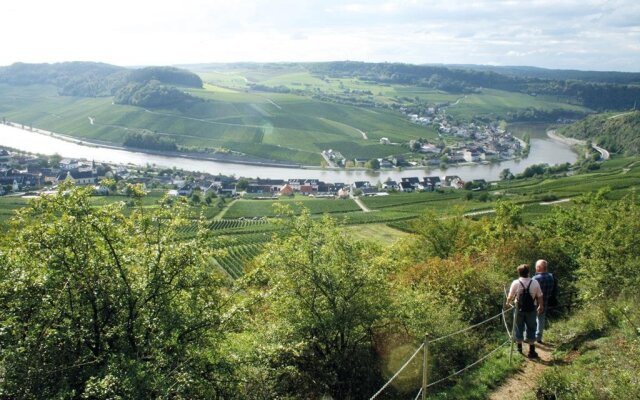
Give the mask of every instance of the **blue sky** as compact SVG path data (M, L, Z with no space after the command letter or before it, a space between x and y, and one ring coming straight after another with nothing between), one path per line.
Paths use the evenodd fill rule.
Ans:
M243 61L313 61L348 60L420 63L462 63L508 65L528 65L552 68L640 71L640 1L542 0L520 1L487 0L469 1L423 1L401 0L360 1L312 0L218 1L204 0L156 1L112 0L108 1L68 0L49 1L21 0L2 5L0 66L16 62L50 62L74 60L100 61L122 65L170 64Z

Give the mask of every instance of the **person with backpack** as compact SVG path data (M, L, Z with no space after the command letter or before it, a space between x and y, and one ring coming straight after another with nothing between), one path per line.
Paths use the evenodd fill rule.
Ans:
M518 352L522 353L522 341L529 343L529 350L528 357L532 359L539 358L535 350L535 335L537 327L536 315L544 312L544 303L543 294L539 284L536 280L529 278L529 267L526 263L517 267L519 278L512 282L507 299L507 306L510 306L516 299L516 306L515 339L517 343Z
M546 260L540 259L535 263L536 275L532 278L539 283L543 296L544 307L542 313L538 313L537 317L536 340L537 344L544 344L542 339L546 321L546 314L549 307L552 307L557 304L556 295L557 297L557 282L555 278L551 273L547 272L548 263Z

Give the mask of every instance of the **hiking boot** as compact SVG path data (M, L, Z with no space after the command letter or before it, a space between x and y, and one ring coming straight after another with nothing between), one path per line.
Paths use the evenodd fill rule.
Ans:
M540 339L541 340L536 340L536 343L542 345L546 345L548 344L544 342Z
M518 344L517 347L517 352L521 354L523 354L523 351L522 344Z
M529 359L539 359L539 356L535 350L531 350L533 351L529 351L528 356Z

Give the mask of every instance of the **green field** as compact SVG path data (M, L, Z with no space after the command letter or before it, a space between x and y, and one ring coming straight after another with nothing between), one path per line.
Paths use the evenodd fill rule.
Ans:
M289 205L296 213L300 212L301 206L307 208L312 214L337 213L344 213L356 211L360 211L359 207L352 199L318 199L301 196L297 196L293 198L283 198L276 200L246 200L242 199L234 203L225 214L225 218L235 219L236 218L275 217L277 213L273 205L278 204Z
M317 166L322 163L321 150L339 150L346 158L379 158L407 152L403 147L379 145L379 138L386 137L396 143L406 143L415 138L437 138L437 133L433 126L425 127L410 123L407 117L390 107L422 105L449 105L446 113L461 121L469 121L477 116L485 118L503 118L509 113L528 109L588 112L586 108L562 102L555 98L488 89L466 95L441 91L419 86L375 83L355 78L339 78L314 75L301 65L271 65L248 67L220 66L197 71L205 83L203 89L183 88L188 93L206 101L192 104L186 109L160 109L146 110L139 107L114 104L112 97L92 98L60 96L56 87L45 85L13 86L0 84L0 116L17 123L100 142L120 145L130 132L151 132L170 138L186 150L202 150L229 149L245 155L248 160L273 160L291 163ZM287 89L290 93L258 91L251 88L254 83L266 88Z
M373 211L364 213L353 200L322 199L299 196L274 200L241 199L232 203L222 219L212 219L219 211L218 207L193 206L193 218L202 215L208 219L206 228L220 238L219 248L225 250L216 256L216 262L233 278L237 278L275 233L282 232L282 227L272 219L277 216L274 204L290 205L295 213L300 213L301 205L309 209L314 216L331 215L351 233L359 238L376 241L386 247L413 230L412 220L428 211L443 216L455 213L494 209L498 200L507 200L523 206L523 218L526 224L545 215L557 207L575 207L576 203L571 201L548 205L544 203L545 199L565 199L596 192L604 188L610 191L605 195L607 199L613 200L636 194L640 187L640 162L637 157L623 158L619 157L603 163L600 169L594 172L564 177L550 177L498 182L487 190L472 192L461 190L446 190L442 192L416 193L398 193L380 197L365 197L361 200ZM15 211L27 204L28 199L4 196L0 198L0 227L4 226ZM158 201L164 194L164 190L152 190L142 201L143 207L155 207ZM92 203L97 206L119 201L130 201L126 196L117 196L92 197ZM197 226L195 222L182 233L188 236L194 234ZM491 213L473 216L474 219L493 217ZM479 200L484 193L487 197L484 202Z

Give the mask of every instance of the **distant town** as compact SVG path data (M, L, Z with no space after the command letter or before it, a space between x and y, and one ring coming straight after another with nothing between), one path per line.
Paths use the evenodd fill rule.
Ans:
M407 108L403 107L398 110L409 119L412 123L423 126L434 126L440 135L437 140L430 140L422 138L417 138L406 143L395 143L385 136L378 140L382 145L407 147L410 152L377 159L356 158L352 160L347 159L338 149L328 149L321 152L327 166L348 168L355 167L363 167L371 169L379 169L414 166L445 166L451 164L485 162L499 162L526 155L528 148L527 142L517 138L507 131L505 123L502 127L498 122L485 125L473 123L457 125L450 120L447 116L445 108L428 107L420 110L420 115Z
M139 184L148 189L166 189L168 195L191 197L196 193L202 201L208 197L235 197L241 194L259 199L299 194L307 196L335 198L346 198L354 196L363 196L386 195L390 192L434 191L445 188L459 189L481 188L487 184L483 179L465 182L457 175L413 177L406 177L398 181L388 180L384 182L356 181L352 183L324 182L317 179L253 179L184 171L170 168L127 166L65 158L56 155L48 157L15 152L5 149L0 149L0 195L36 195L50 192L63 182L70 181L79 186L93 186L96 195L107 195L117 191L124 191L125 183ZM108 180L113 184L104 184Z

